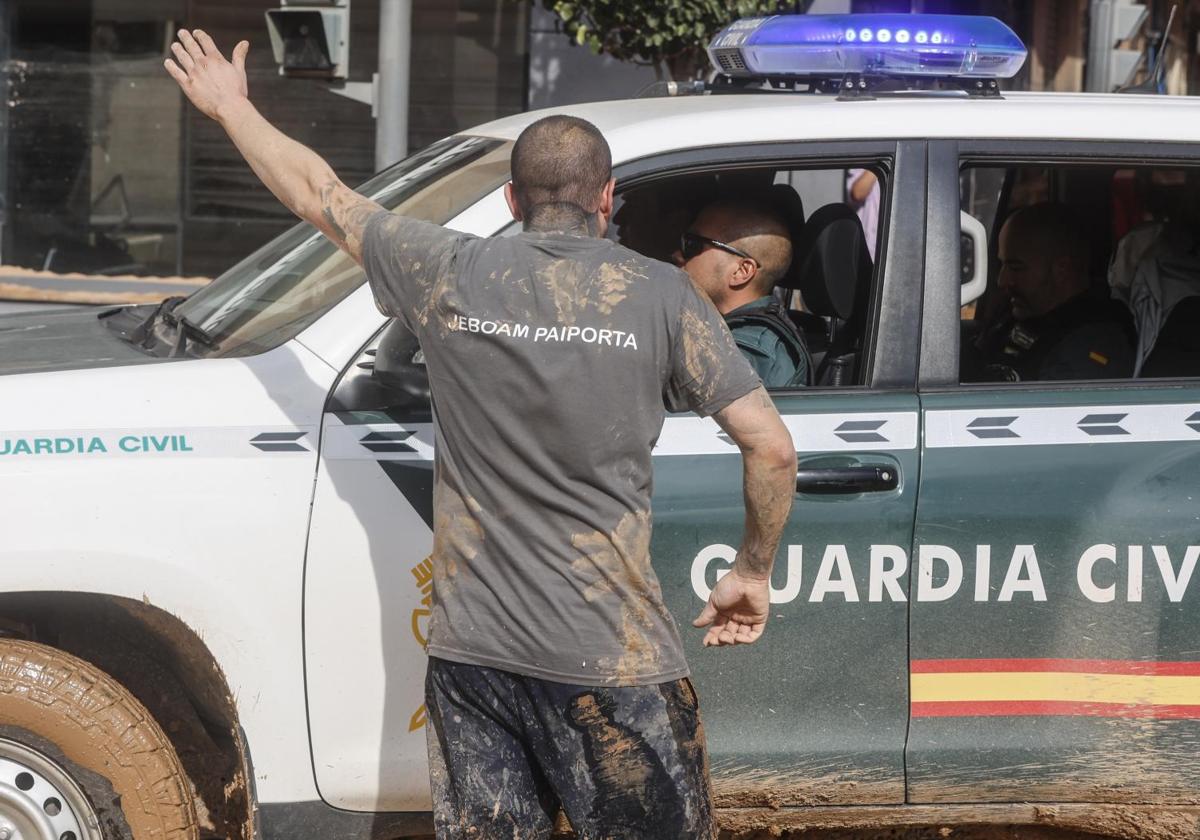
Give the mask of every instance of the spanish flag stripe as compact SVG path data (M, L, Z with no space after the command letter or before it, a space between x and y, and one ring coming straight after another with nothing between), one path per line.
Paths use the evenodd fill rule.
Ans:
M1086 716L1116 718L1184 719L1200 719L1200 705L1138 705L1061 701L1012 701L950 702L912 702L911 713L914 718L982 716Z
M1075 701L1126 704L1200 705L1200 677L1193 676L1121 675L1038 672L1020 673L991 672L987 673L917 674L911 676L911 697L914 702L935 701Z
M1184 661L1105 660L1086 659L930 659L911 661L912 674L934 673L1035 672L1181 676L1200 675L1200 662Z
M1176 719L1200 719L1200 663L1122 660L1026 659L984 659L976 660L914 660L909 681L912 717L1023 715L1071 715Z

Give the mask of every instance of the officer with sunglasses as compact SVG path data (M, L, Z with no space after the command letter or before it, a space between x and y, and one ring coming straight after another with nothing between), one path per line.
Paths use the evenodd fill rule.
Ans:
M694 283L709 296L726 321L739 348L768 388L809 385L810 362L804 337L788 316L785 307L771 292L788 270L792 257L792 248L785 221L769 207L757 201L720 199L705 206L681 238L674 261L688 272Z

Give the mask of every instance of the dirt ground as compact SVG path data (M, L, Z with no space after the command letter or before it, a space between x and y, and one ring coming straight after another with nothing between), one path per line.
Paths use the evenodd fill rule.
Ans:
M907 829L886 828L845 831L818 830L775 834L768 831L741 833L721 832L719 840L1114 840L1111 836L1055 831L1042 828L1019 826L981 826L977 827ZM572 840L574 835L567 833L556 833L553 840ZM404 840L435 840L432 836L417 838L407 838Z
M973 827L910 829L883 828L835 831L823 830L774 834L769 831L760 831L749 833L738 833L722 832L719 840L815 840L1113 840L1100 835L1055 831L1039 828L1020 826L983 826Z
M769 830L746 832L721 831L718 840L1113 840L1112 835L1099 835L1025 826L966 826L962 827L899 828L883 827L874 829L790 831L775 833ZM575 836L568 831L554 834L554 840L572 840ZM430 837L412 840L434 840Z

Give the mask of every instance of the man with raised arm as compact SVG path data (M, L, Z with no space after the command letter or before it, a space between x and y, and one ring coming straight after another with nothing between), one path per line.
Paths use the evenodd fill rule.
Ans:
M431 384L437 430L434 501L434 603L429 632L426 692L435 822L438 838L548 837L560 804L580 837L715 838L703 733L679 637L649 563L651 450L660 432L666 401L713 417L743 451L746 524L742 548L694 624L707 628L704 645L744 645L760 638L768 615L770 570L794 491L795 451L786 428L713 307L680 270L603 240L614 192L608 145L592 124L566 116L547 117L528 126L514 146L508 201L525 232L515 237L478 238L390 213L346 187L320 157L272 128L247 99L244 41L227 62L206 33L182 31L166 68L198 109L220 122L256 173L279 199L363 265L381 311L405 321L421 340Z

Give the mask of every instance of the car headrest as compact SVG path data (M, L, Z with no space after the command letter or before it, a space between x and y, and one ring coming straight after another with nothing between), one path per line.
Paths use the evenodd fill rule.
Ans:
M797 287L802 295L806 308L819 315L849 320L854 313L856 302L869 287L873 266L861 224L854 210L841 202L820 207L808 220L795 247L792 272L798 277Z
M786 223L793 250L792 261L786 273L778 280L777 285L789 289L799 288L798 255L797 247L805 226L805 215L803 201L798 192L790 184L774 183L762 193L762 200L778 213Z

